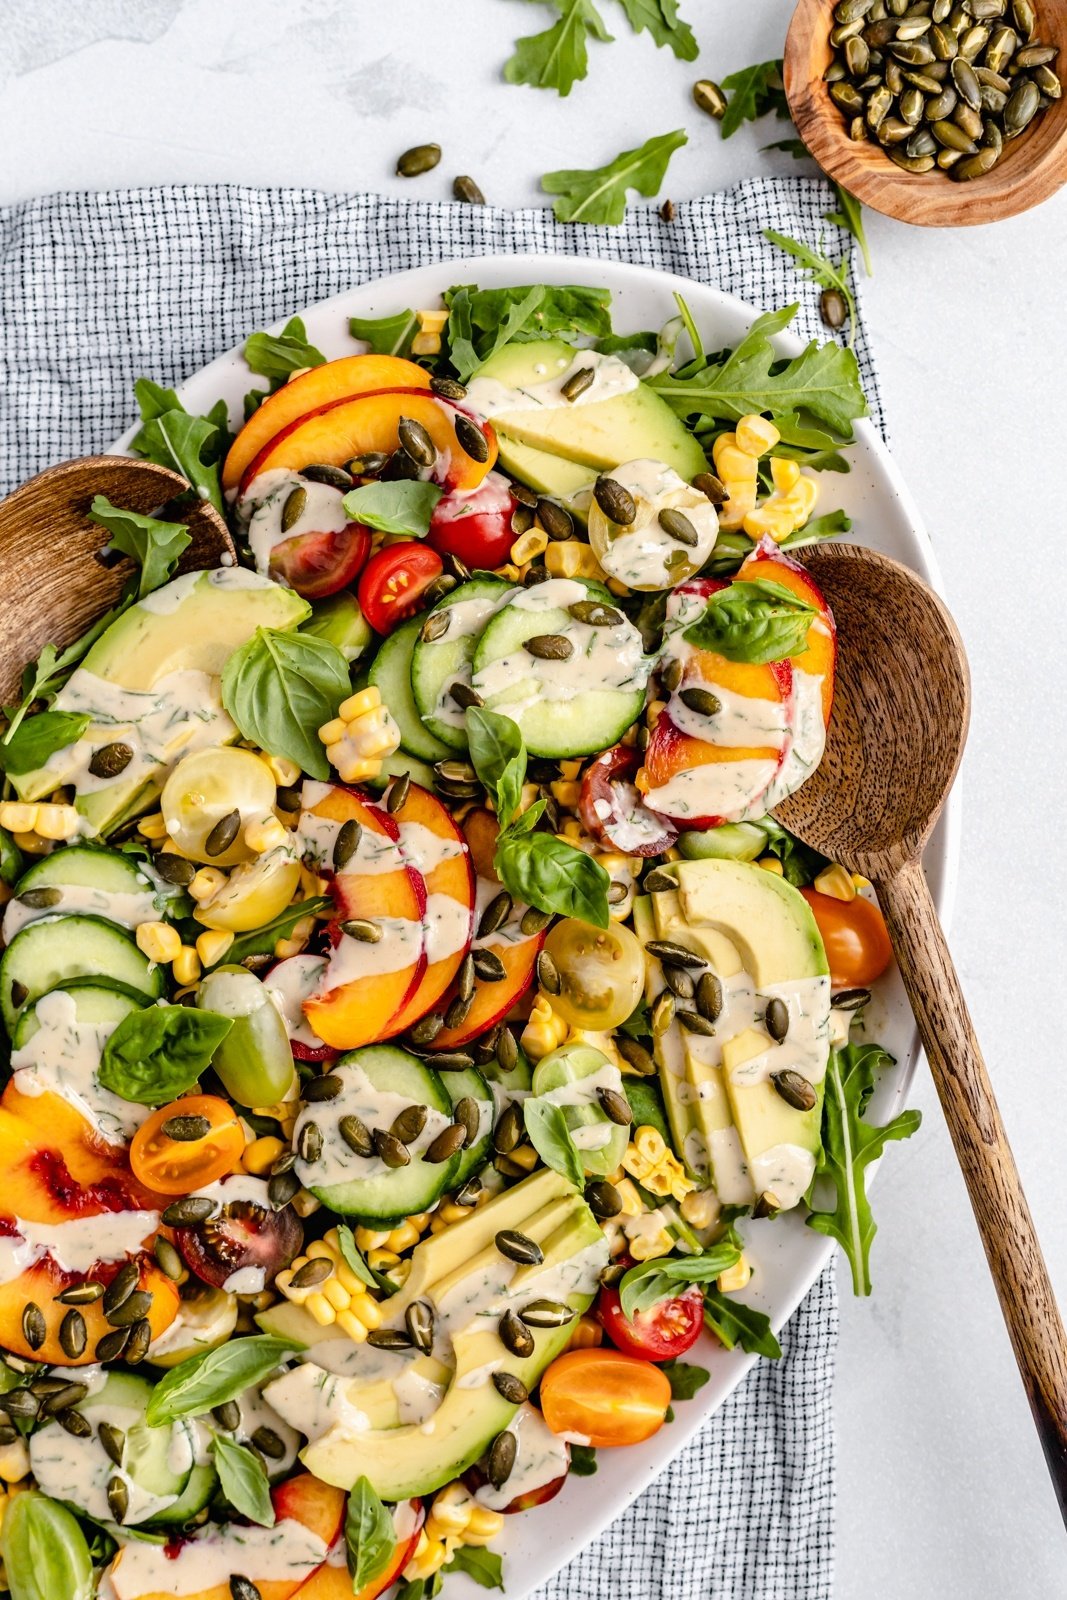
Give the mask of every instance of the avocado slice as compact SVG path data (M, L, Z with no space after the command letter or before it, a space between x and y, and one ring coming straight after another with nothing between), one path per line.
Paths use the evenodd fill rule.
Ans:
M749 862L712 859L675 862L669 869L679 888L651 896L651 907L642 906L639 928L646 939L650 915L658 938L671 940L703 955L722 984L725 1000L712 1037L686 1033L675 1022L658 1041L660 1073L672 1126L688 1163L699 1176L702 1151L694 1130L702 1137L716 1190L725 1203L744 1204L763 1194L778 1210L796 1205L810 1185L820 1148L823 1082L829 1051L830 978L824 947L811 911L798 891L779 877ZM788 1103L775 1088L774 1075L784 1071L799 1072L815 1089L815 1105L805 1112ZM765 1023L768 1000L781 999L789 1011L789 1028L781 1041L773 1039Z
M512 476L536 491L561 501L578 517L585 521L589 499L596 475L588 467L559 455L522 442L505 431L495 419L494 426L497 435L499 464Z
M20 799L33 801L70 782L85 784L87 763L93 749L120 738L132 714L154 713L152 754L135 760L111 782L94 779L76 795L76 805L94 833L103 833L150 804L160 790L172 762L192 749L231 741L237 733L223 711L217 684L188 683L188 702L175 706L179 715L171 735L159 732L159 708L151 703L150 692L173 674L196 673L217 680L228 657L261 626L283 630L296 627L311 612L308 603L292 591L243 569L222 568L185 574L149 595L118 617L93 645L55 701L56 708L100 714L78 742L55 754L47 766L11 778Z
M601 472L625 462L640 459L655 459L673 467L687 481L708 467L701 445L655 391L639 380L634 387L603 400L511 410L503 408L492 419L494 428L516 442ZM521 389L544 383L570 367L577 351L561 340L506 344L483 364L474 377L492 379L508 388Z

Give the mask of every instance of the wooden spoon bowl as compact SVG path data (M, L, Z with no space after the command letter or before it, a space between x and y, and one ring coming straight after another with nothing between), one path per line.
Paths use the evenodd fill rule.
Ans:
M88 519L93 496L102 494L116 506L143 514L162 512L167 520L184 522L193 536L179 563L178 572L236 562L236 553L223 517L206 500L188 504L188 483L176 473L154 463L116 456L98 456L74 460L52 467L20 486L0 504L0 560L5 579L5 602L0 614L0 702L17 700L23 667L49 642L61 649L80 636L106 609L116 603L132 568L129 560L100 560L109 537L106 529Z
M1023 212L1049 198L1067 179L1067 97L1047 107L1021 136L1007 144L1003 156L990 173L968 182L956 182L939 168L921 175L899 169L880 146L867 140L852 141L844 115L831 98L823 75L834 54L829 37L833 21L833 0L798 0L786 40L783 74L791 115L803 142L826 174L866 205L900 221L926 226L963 226L990 222ZM1041 41L1059 45L1067 62L1067 0L1036 0Z

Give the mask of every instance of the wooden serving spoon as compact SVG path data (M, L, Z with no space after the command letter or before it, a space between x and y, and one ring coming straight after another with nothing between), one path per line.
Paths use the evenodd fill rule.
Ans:
M837 622L839 647L834 705L825 756L815 774L775 812L784 825L812 847L872 881L886 917L898 962L965 1180L1016 1357L1063 1515L1067 1522L1067 1339L1015 1163L960 984L922 869L920 856L942 809L960 763L968 727L970 694L968 665L959 632L943 603L912 571L878 553L852 545L827 544L804 553L805 565L827 596Z
M187 504L189 485L176 472L150 462L112 455L75 459L52 467L24 483L0 503L0 564L5 580L4 606L0 612L0 700L6 703L18 698L22 669L48 642L61 649L81 635L102 612L117 601L131 569L128 559L101 562L101 553L109 541L108 531L87 517L94 495L101 494L117 507L145 514L162 511L166 520L185 522L193 536L177 567L183 572L236 561L236 553L223 517L206 500Z

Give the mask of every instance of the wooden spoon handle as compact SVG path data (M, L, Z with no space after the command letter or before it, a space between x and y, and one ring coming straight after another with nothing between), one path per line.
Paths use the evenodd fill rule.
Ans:
M970 1198L1011 1340L1065 1522L1067 1518L1067 1339L1025 1196L959 980L920 863L913 862L876 887Z

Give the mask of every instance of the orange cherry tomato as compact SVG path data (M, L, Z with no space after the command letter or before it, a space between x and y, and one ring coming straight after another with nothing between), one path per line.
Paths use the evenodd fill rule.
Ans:
M670 1380L652 1363L607 1348L592 1348L565 1352L550 1365L541 1381L540 1396L544 1419L553 1432L581 1434L596 1448L640 1443L655 1434L663 1424L671 1399Z
M842 901L805 887L801 892L811 908L825 945L833 990L868 986L887 970L893 959L892 947L883 914L876 905L859 895L851 901Z
M130 1165L136 1177L148 1188L165 1195L182 1195L213 1182L234 1170L244 1149L245 1139L236 1111L223 1098L207 1095L189 1095L160 1108L137 1130L130 1147ZM164 1125L176 1116L205 1118L210 1125L208 1133L196 1140L176 1140L165 1134Z

